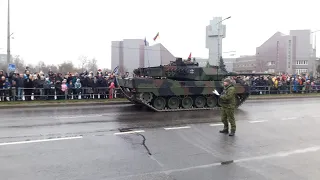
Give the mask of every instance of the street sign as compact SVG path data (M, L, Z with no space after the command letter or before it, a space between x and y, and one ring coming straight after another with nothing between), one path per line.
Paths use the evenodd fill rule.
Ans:
M16 69L16 65L14 64L9 64L8 66L8 70L11 71L15 71Z

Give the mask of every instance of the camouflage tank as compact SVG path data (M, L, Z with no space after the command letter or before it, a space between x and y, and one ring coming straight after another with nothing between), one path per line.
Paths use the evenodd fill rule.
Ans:
M118 85L127 99L136 104L141 104L159 112L172 111L208 110L212 109L216 109L220 107L219 102L219 96L212 93L216 89L220 94L223 90L223 79L229 76L254 75L252 74L242 74L230 73L223 71L216 66L204 67L199 67L198 63L187 60L183 61L181 58L177 58L176 61L170 62L168 65L134 69L134 77L130 78L117 78ZM236 81L235 87L236 89L237 109L249 96L249 86L245 84L245 82L240 79Z

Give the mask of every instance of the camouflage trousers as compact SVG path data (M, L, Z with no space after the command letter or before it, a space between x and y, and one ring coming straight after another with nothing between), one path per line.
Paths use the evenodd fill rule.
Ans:
M221 120L224 125L224 129L228 129L229 126L228 126L230 122L231 127L231 131L234 132L236 131L236 125L234 115L234 108L222 108L221 113Z

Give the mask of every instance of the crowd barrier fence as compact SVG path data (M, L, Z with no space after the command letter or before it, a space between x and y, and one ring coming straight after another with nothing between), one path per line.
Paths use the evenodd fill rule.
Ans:
M120 89L116 88L110 90L108 87L101 87L95 88L87 87L83 87L79 89L72 88L65 90L67 91L62 91L61 88L53 88L49 89L39 88L20 88L0 89L0 101L28 101L33 100L31 101L40 100L58 100L91 99L101 99L120 98L124 98L124 95L122 94ZM316 93L320 93L320 85L310 86L312 85L300 86L301 85L295 86L288 86L284 85L286 86L281 86L277 88L272 86L250 86L250 94L253 95L279 94L299 94Z

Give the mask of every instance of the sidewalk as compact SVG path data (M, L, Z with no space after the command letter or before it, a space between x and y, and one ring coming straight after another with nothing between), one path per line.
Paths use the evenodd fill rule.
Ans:
M23 101L1 102L0 103L0 109L18 108L47 107L51 107L72 106L86 106L91 105L89 106L106 105L131 104L130 103L127 99L123 98L119 98L117 99L101 99L91 100L93 99L87 100L64 100L42 101L27 101L29 102ZM279 99L286 99L307 98L320 98L320 93L315 93L313 94L292 94L270 95L251 95L248 100L248 101L253 100L258 100Z

